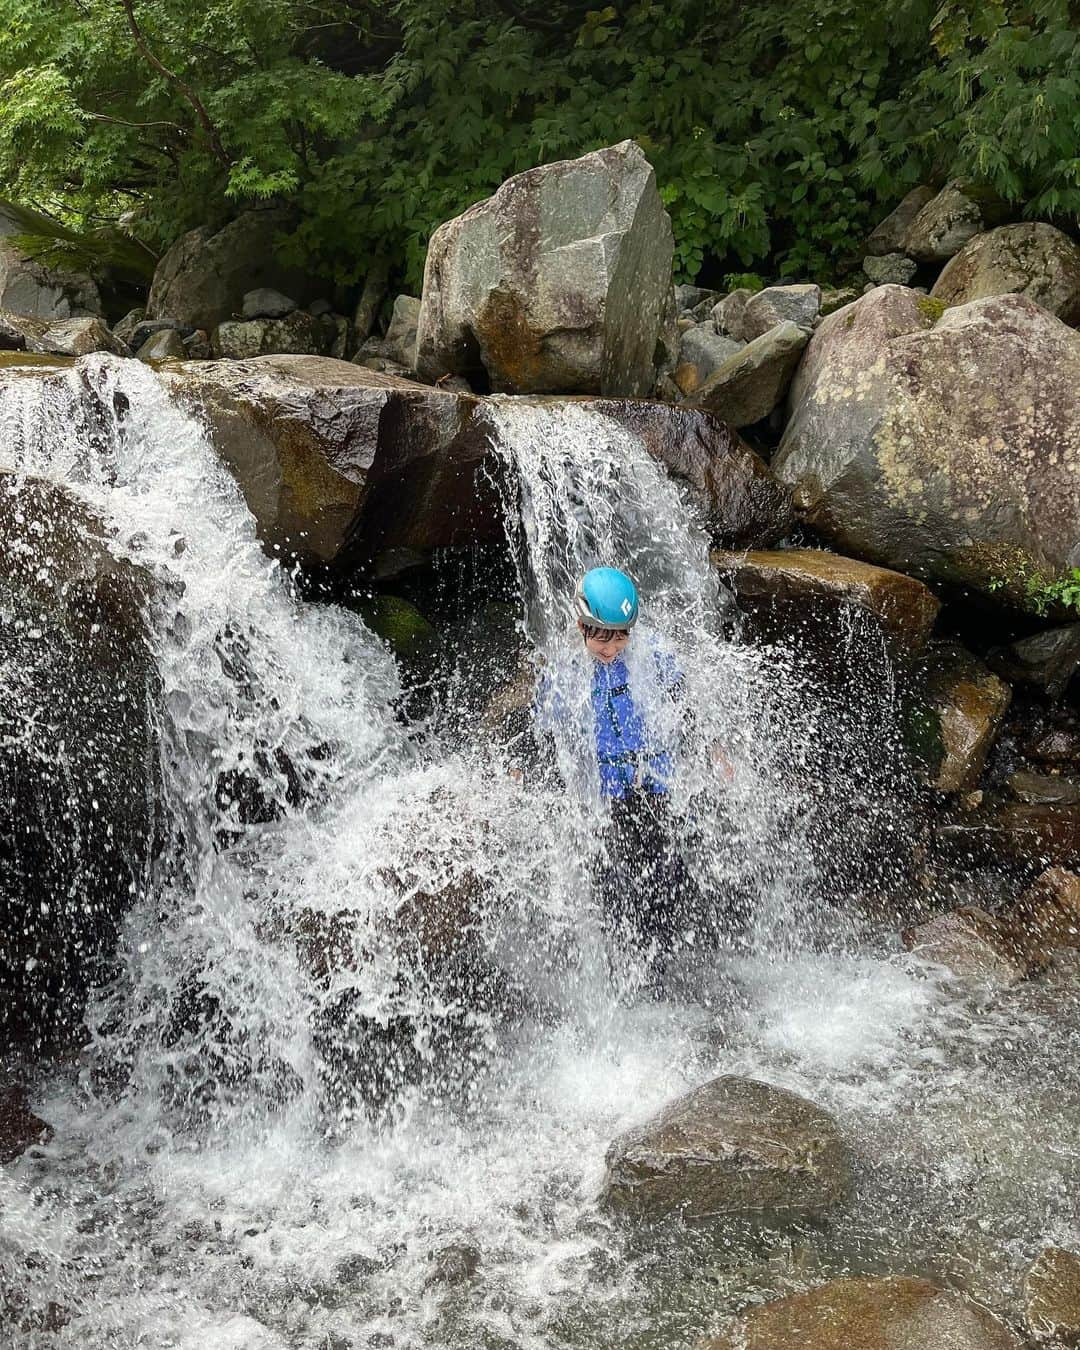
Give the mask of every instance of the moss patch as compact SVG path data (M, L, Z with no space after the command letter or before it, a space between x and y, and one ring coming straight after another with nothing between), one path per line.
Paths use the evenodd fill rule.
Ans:
M918 310L934 324L939 320L949 306L943 301L937 298L929 296L920 296L916 303Z

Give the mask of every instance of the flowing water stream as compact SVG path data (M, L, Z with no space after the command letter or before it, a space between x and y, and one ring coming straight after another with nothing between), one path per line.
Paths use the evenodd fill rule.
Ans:
M683 935L665 1000L646 996L636 963L613 967L588 880L602 856L602 818L586 765L584 717L563 721L554 750L561 774L519 784L505 772L512 749L461 736L445 700L421 725L399 719L396 665L353 613L300 600L288 571L261 551L250 514L199 425L176 408L148 368L97 356L59 383L26 379L4 400L3 449L20 470L65 482L116 529L116 547L160 576L152 628L160 683L163 813L172 828L149 887L123 927L121 975L90 1007L91 1040L77 1064L42 1069L32 1098L55 1138L0 1172L0 1276L34 1311L61 1304L64 1327L6 1326L0 1341L19 1347L330 1348L691 1346L743 1306L845 1271L933 1274L1010 1312L1025 1262L1046 1242L1077 1245L1080 1011L1074 970L996 994L948 980L824 902L818 827L847 786L849 810L904 819L900 800L873 800L859 744L827 783L810 772L824 717L791 654L734 640L694 508L628 431L579 404L493 401L525 635L537 667L584 691L583 654L571 635L571 580L594 563L622 564L638 578L647 604L631 650L644 662L659 644L678 661L694 718L683 748L674 807L697 879L717 907ZM833 1112L858 1155L856 1192L849 1206L817 1224L623 1230L595 1207L608 1142L681 1091L725 1071L753 1075L800 1091ZM469 913L490 995L471 1004L458 982L434 979L424 944L401 940L401 917L431 896L483 897ZM717 918L735 895L750 906L749 930L736 945ZM887 744L894 695L878 681L872 721ZM441 1261L479 1265L462 1283L432 1277ZM241 785L255 782L264 810L244 813ZM378 1108L366 1107L354 1087L366 1075ZM713 762L717 745L735 772L729 784ZM683 711L658 702L651 716L681 720Z

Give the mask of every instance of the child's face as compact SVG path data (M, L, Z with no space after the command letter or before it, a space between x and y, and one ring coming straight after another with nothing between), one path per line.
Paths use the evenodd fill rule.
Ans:
M617 630L599 630L588 627L579 619L578 626L584 637L586 648L593 657L604 664L609 664L627 648L630 640L629 632Z

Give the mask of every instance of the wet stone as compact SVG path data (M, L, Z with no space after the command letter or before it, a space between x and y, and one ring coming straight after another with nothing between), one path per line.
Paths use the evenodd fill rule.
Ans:
M48 1142L54 1133L49 1125L34 1114L29 1107L25 1090L17 1085L4 1088L0 1086L0 1164L6 1164L14 1161L33 1145Z
M958 976L975 978L994 984L1012 985L1025 979L1040 967L1040 960L1014 939L1009 929L984 910L974 907L964 907L903 931L901 937L905 947L924 960L944 966Z
M464 1284L476 1274L480 1266L481 1256L477 1248L469 1244L450 1244L439 1251L434 1257L431 1270L426 1281L427 1286L440 1284L457 1285Z
M1020 803L1035 805L1069 805L1080 804L1080 781L1063 775L1043 774L1019 769L1008 777L1005 785L1010 795Z
M838 1279L803 1293L770 1302L747 1313L736 1331L703 1343L698 1350L1021 1350L1018 1338L988 1310L957 1293L921 1279L896 1277Z
M850 1154L831 1117L818 1106L781 1088L748 1079L724 1075L671 1102L658 1115L615 1140L607 1153L607 1172L600 1203L614 1212L651 1222L676 1213L687 1220L754 1212L807 1214L826 1209L845 1197L850 1183Z
M1043 1250L1028 1272L1025 1287L1026 1315L1029 1328L1038 1340L1068 1347L1080 1347L1080 1254L1051 1246Z

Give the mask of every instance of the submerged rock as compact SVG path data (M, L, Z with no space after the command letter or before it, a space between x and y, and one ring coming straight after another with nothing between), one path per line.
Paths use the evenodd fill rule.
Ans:
M1012 293L1023 294L1068 324L1080 323L1080 248L1068 235L1044 222L1025 222L1005 226L974 237L954 256L941 273L930 293L950 306L963 305L976 300Z
M957 1293L919 1278L841 1278L810 1290L759 1306L744 1315L736 1331L703 1343L699 1350L1021 1350L1020 1340L988 1310Z
M670 289L674 237L651 168L640 148L629 140L573 160L544 165L508 179L494 195L437 229L428 248L417 340L417 370L432 381L449 373L486 378L494 390L513 392L592 392L633 397L649 395L656 379L655 356Z
M794 489L796 504L811 525L843 551L926 578L973 587L996 604L1028 605L1024 578L1037 570L1050 577L1080 563L1080 335L1022 296L995 297L940 313L940 303L901 287L885 285L823 321L811 341L791 392L792 415L772 467Z
M9 1164L35 1144L48 1142L53 1134L51 1127L32 1112L28 1104L25 1090L18 1086L0 1086L0 1164Z
M1044 958L1063 948L1080 948L1080 875L1060 867L1047 869L1017 901L1002 913L1000 921Z
M939 791L949 793L963 792L975 786L1011 701L1011 688L957 643L943 643L934 647L922 664L919 675L928 703L938 719L942 754L930 777L931 785Z
M99 519L64 489L40 480L0 471L0 663L6 673L0 691L0 835L6 841L0 891L5 920L0 937L0 1037L14 1033L43 1037L72 1031L79 1022L88 982L105 977L121 912L142 892L154 838L155 793L154 672L145 615L153 585L147 572L113 555Z
M918 652L926 645L941 604L924 584L905 575L822 550L792 549L741 553L712 553L712 560L734 592L739 603L759 618L764 636L775 637L793 624L813 622L818 608L856 607L872 615L899 649L909 654Z
M735 427L744 427L759 421L770 414L785 396L808 339L808 332L790 320L775 326L724 361L687 401L692 406L712 411Z
M1018 940L1009 927L978 907L963 907L903 931L901 935L905 947L924 960L943 966L959 976L976 978L995 984L1012 985L1027 978L1045 964L1026 944Z
M755 1212L807 1214L825 1209L843 1199L849 1189L851 1156L831 1117L820 1108L786 1090L749 1079L725 1075L673 1101L654 1118L615 1140L608 1152L602 1203L614 1212L652 1221L675 1213L689 1220Z
M169 368L163 375L180 398L205 416L217 449L239 483L265 545L311 565L348 565L391 548L433 549L502 537L502 518L493 490L479 469L491 447L478 400L378 374L334 359L285 355L242 361L194 363Z
M1048 1341L1058 1346L1080 1347L1080 1254L1057 1247L1045 1248L1028 1271L1025 1284L1026 1317L1031 1332L1040 1341Z
M426 1287L442 1284L449 1285L460 1285L468 1282L479 1270L481 1255L477 1248L468 1244L456 1243L444 1247L435 1255L430 1272L425 1282Z

